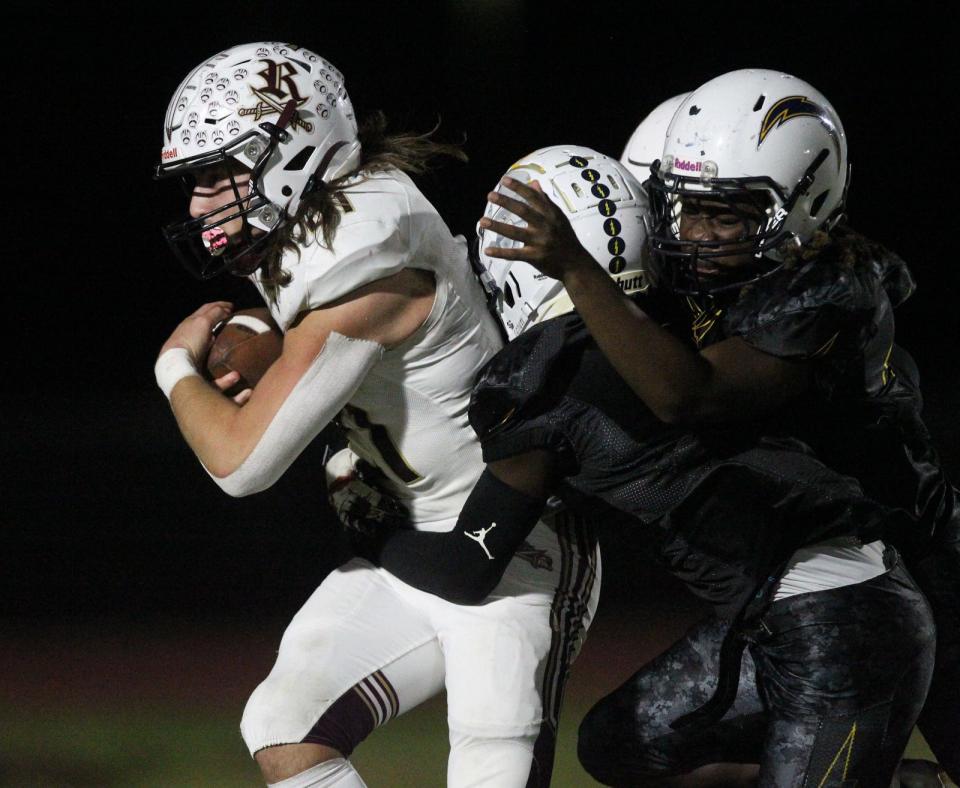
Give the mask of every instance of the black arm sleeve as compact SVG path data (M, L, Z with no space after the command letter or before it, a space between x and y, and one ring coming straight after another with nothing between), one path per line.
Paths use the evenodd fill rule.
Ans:
M407 530L396 531L381 545L379 564L408 584L458 604L476 604L483 600L497 585L514 553L536 524L545 502L521 493L495 477L489 470L485 469L467 500L455 527L451 531L441 533Z

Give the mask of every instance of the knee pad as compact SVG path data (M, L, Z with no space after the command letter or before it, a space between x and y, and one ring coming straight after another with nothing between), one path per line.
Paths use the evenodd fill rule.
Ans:
M280 782L270 784L267 788L366 788L366 785L348 761L342 758L335 758L316 765Z
M505 738L476 736L450 730L450 753L448 765L448 788L468 788L491 785L502 786L547 786L552 765L547 769L546 779L542 779L543 765L537 763L534 757L537 734Z
M378 671L351 688L313 719L308 709L300 709L274 701L274 695L269 677L258 687L248 700L241 723L241 733L252 755L265 747L281 744L309 743L326 745L348 758L356 747L377 727L395 716L399 710L395 690Z
M662 778L683 773L686 769L678 757L671 756L670 749L642 741L639 737L633 736L629 725L625 725L601 702L588 713L579 727L577 749L578 759L585 771L602 784L618 784L642 777L652 779Z
M242 715L240 727L241 735L251 755L266 747L275 745L297 743L298 737L284 739L270 724L270 720L278 718L281 713L280 705L274 700L274 695L269 684L271 678L267 677L254 691L248 699Z

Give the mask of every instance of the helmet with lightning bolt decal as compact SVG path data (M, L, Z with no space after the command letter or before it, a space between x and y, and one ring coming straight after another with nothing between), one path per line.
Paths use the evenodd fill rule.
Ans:
M655 162L647 185L653 218L649 267L652 280L685 294L715 293L739 288L774 272L783 265L785 249L806 243L818 229L830 229L842 216L849 179L846 137L839 116L823 94L805 81L784 73L761 69L744 69L716 77L689 94L671 118L660 162ZM681 238L681 218L688 209L697 210L698 204L720 208L747 231L735 239ZM712 272L717 263L737 254L750 255L753 263L718 275Z

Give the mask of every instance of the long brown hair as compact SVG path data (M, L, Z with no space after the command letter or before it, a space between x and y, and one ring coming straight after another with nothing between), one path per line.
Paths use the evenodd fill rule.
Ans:
M804 244L788 244L783 253L782 271L797 270L811 263L855 275L866 271L876 262L886 261L893 264L884 275L884 285L896 305L909 296L914 287L911 275L899 258L884 246L859 233L843 220L829 230L817 229ZM758 284L753 282L743 286L737 293L735 303L748 303L752 293Z
M822 229L815 231L810 239L801 246L790 245L784 253L785 263L788 268L795 268L815 259L820 263L834 265L846 270L852 271L890 253L880 244L859 233L843 221L828 231Z
M296 216L277 232L266 255L261 280L268 288L274 289L286 285L291 279L290 273L281 267L284 252L289 251L299 254L300 247L311 237L321 236L326 247L331 247L341 217L342 203L340 198L347 180L356 177L358 173L368 174L393 169L416 175L429 171L434 159L447 156L466 163L467 157L460 144L439 143L432 138L440 123L426 133L404 132L390 135L386 134L387 120L383 111L375 111L360 124L358 135L361 145L361 162L355 170L328 183L321 183L303 197Z

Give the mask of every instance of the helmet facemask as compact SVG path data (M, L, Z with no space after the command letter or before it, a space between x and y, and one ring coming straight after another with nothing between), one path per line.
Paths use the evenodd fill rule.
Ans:
M789 219L795 206L806 194L826 156L826 151L817 157L789 195L771 178L763 176L724 179L713 177L709 166L704 166L699 177L673 174L670 157L665 157L665 163L655 162L651 168L652 177L647 183L652 213L650 276L652 281L682 295L701 296L735 290L773 274L783 266L785 249L791 244L799 246L800 240L789 228ZM736 217L744 229L736 238L699 240L681 238L681 224L685 206L702 206L711 213Z
M226 271L240 276L251 274L261 264L272 232L253 227L249 220L250 214L257 214L260 223L273 220L275 230L279 225L279 213L261 191L262 173L275 149L277 142L273 139L265 146L251 169L237 159L238 151L248 148L251 138L263 136L250 132L225 147L178 162L172 167L157 166L157 179L178 177L188 199L194 196L198 172L221 166L229 178L234 199L199 217L173 222L162 228L163 235L179 260L190 273L203 281ZM242 222L240 234L227 242L220 252L210 238L210 232L239 218ZM237 176L249 171L248 183L238 185Z

